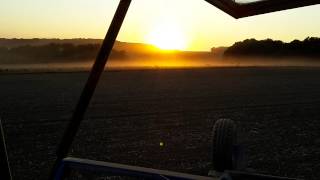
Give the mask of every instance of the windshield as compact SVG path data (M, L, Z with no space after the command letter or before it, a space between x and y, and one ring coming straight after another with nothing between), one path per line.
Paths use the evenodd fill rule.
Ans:
M221 119L231 119L237 127L237 142L231 146L243 148L246 161L244 171L286 177L317 180L320 176L319 154L320 150L319 112L320 68L320 23L315 20L320 19L319 5L255 16L237 20L204 1L164 0L133 0L93 95L85 114L67 155L74 157L206 176L216 166L212 160L214 144L213 126ZM92 68L118 5L119 1L85 0L53 1L47 0L24 2L17 0L2 0L0 8L0 117L4 130L9 162L14 179L47 179L57 157L56 151L72 118ZM72 179L102 179L108 176L82 170L70 174ZM249 3L254 1L240 0L236 3Z

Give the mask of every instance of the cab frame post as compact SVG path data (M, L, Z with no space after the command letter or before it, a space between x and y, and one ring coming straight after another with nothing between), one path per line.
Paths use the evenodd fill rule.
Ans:
M0 177L4 179L12 180L12 177L9 163L7 151L6 146L5 140L4 131L2 123L1 118L0 119L0 152L0 165L1 169L0 173Z
M104 39L89 76L75 109L72 117L69 122L59 146L57 152L57 157L49 179L54 179L54 175L56 171L57 171L62 160L67 156L80 125L84 117L87 108L89 104L97 85L101 75L105 68L108 59L114 45L116 39L124 20L130 5L131 0L120 0L119 4L109 28L107 33Z

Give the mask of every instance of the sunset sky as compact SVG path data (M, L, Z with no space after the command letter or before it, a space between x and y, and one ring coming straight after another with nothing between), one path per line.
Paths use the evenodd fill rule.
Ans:
M169 44L180 49L191 50L210 50L211 47L226 46L231 46L234 42L250 38L262 39L269 38L290 41L294 39L303 39L308 36L315 36L320 37L320 7L319 5L284 11L275 13L240 19L236 20L203 0L133 0L123 27L118 37L119 41L149 43L167 46ZM0 0L0 38L103 38L106 32L119 1L117 0ZM166 37L176 40L170 43Z

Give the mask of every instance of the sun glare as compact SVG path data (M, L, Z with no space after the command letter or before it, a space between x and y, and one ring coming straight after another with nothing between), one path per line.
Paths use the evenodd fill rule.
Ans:
M160 48L160 49L169 50L182 50L186 48L186 44L187 44L185 35L183 31L178 25L179 24L166 22L164 23L156 24L146 38L147 42L156 46Z

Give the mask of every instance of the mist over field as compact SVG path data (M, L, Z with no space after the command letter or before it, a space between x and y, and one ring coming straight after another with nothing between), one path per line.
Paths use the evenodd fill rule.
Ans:
M190 68L231 66L235 67L252 66L320 66L320 42L319 38L307 38L303 41L295 40L289 43L285 43L281 41L275 41L270 39L262 40L248 39L241 42L237 42L230 47L223 47L213 48L209 51L198 52L175 50L162 50L152 45L137 43L116 42L109 59L107 66L108 68L121 69L165 68ZM57 39L0 39L0 71L4 72L9 71L35 71L40 70L44 71L48 70L53 71L57 71L61 70L66 71L89 70L92 65L99 50L101 42L99 39L67 39L63 40Z

